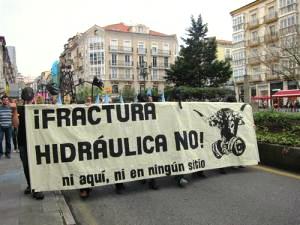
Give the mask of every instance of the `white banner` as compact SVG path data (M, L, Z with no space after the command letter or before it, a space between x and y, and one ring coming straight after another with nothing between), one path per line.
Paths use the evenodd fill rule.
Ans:
M238 165L257 165L259 158L251 106L238 103L230 103L182 102L182 110L176 102L166 102L162 103L142 103L93 105L89 106L81 105L68 105L64 106L50 105L26 105L26 122L28 155L30 167L31 188L39 191L73 189L98 186L164 176L192 173L198 171Z

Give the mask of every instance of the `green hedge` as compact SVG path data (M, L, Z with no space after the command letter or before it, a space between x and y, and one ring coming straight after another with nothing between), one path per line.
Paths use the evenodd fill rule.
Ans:
M176 88L174 87L167 87L165 90L165 98L169 101L176 99L176 92L180 92L181 99L184 101L201 101L208 100L213 101L214 99L217 101L221 98L232 95L235 95L234 91L230 89L226 88L197 88L182 86Z
M258 141L266 143L278 144L292 146L300 146L300 113L296 113L274 112L258 112L254 114L254 118L256 126L256 132Z

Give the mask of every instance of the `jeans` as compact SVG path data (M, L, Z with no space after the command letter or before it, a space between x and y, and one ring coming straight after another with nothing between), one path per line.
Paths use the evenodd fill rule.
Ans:
M11 150L11 144L12 132L12 128L11 126L9 127L0 127L0 144L1 142L0 149L0 155L4 154L3 153L3 148L2 144L3 140L3 135L5 135L5 145L6 149L5 154L10 154Z

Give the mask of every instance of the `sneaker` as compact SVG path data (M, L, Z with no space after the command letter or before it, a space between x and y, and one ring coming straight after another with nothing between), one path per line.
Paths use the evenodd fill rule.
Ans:
M187 179L186 181L186 179L182 177L182 179L181 177L178 181L178 186L180 187L184 187L189 183Z
M33 192L33 198L35 198L37 200L43 200L44 199L44 195L43 192Z
M29 186L28 185L24 191L24 194L27 195L31 193L31 190Z

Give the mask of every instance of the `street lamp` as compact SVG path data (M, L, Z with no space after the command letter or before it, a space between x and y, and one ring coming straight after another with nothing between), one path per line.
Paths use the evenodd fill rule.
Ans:
M71 65L62 65L61 68L61 74L60 78L59 87L61 94L62 98L63 97L68 94L71 94L72 98L72 102L75 102L76 94L76 89L72 88L74 87L73 74L74 74L72 69Z

